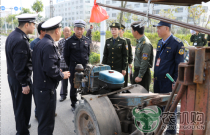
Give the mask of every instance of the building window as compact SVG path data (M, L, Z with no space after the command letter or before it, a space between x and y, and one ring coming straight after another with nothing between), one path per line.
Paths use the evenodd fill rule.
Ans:
M80 5L80 8L83 8L83 5Z
M90 3L90 0L86 0L85 3Z
M147 7L147 3L145 3L144 2L143 7Z
M159 6L161 4L154 4L154 6Z
M154 10L155 15L156 14L159 14L160 10Z
M183 8L177 8L176 13L182 13L183 12Z
M116 13L112 13L112 17L116 17Z
M83 14L83 11L80 11L80 14Z
M117 2L116 1L112 1L113 4Z
M125 6L128 8L132 8L132 6L130 5Z
M83 3L83 0L80 0L80 3Z
M90 11L87 11L84 13L89 14L90 14Z
M134 7L136 8L140 8L140 4L135 4Z
M106 8L106 11L110 11L110 8Z
M71 3L74 4L74 2Z
M72 17L72 20L74 20L74 17Z
M106 4L110 4L110 1L106 1Z
M177 17L176 20L178 21L182 21L183 19L183 17Z

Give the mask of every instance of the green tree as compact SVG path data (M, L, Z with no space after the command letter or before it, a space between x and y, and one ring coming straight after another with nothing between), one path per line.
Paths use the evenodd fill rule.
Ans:
M123 23L123 11L121 11L120 13L119 20L118 18L120 25ZM127 3L127 1L123 2L125 1L121 1L121 7L124 8L126 7Z
M192 18L194 25L195 25L199 24L200 18L201 17L204 12L205 14L205 10L202 5L197 5L199 6L189 6L188 9L188 17Z
M42 0L37 0L33 3L32 7L33 11L35 11L38 15L38 13L43 11L43 5Z
M28 13L32 13L29 8L22 8L21 13L19 14Z
M174 15L175 11L176 13L178 8L177 6L169 6L172 8L166 9L161 9L159 15L160 13L160 16L172 19L176 19L176 17Z

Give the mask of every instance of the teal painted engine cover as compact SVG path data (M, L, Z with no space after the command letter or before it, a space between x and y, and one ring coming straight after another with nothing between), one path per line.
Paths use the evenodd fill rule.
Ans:
M112 70L103 70L105 71L100 71L99 74L99 80L105 82L109 84L123 84L124 82L124 77L120 72Z

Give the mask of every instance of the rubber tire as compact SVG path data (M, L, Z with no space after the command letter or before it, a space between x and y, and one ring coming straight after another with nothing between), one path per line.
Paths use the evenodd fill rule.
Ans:
M78 117L79 113L83 110L87 112L85 113L89 113L87 114L92 118L93 122L94 126L95 124L96 135L101 135L99 129L98 123L97 121L94 113L88 102L85 101L87 100L80 100L78 106L77 104L76 109L74 113L74 119L75 131L77 135L81 135L83 134L79 134L78 130L79 128L78 126L77 128L78 119L79 115Z

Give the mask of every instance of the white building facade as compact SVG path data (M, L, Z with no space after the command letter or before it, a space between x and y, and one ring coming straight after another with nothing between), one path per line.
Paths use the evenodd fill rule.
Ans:
M62 24L64 26L72 26L75 20L79 19L88 20L90 19L91 11L93 5L93 1L95 0L67 0L65 1L59 2L53 5L54 7L54 11L53 16L61 16L63 17ZM50 18L50 6L46 6L45 9L45 16L46 18Z
M62 16L63 18L63 26L72 26L73 22L78 19L82 19L88 21L89 21L91 13L91 10L93 6L94 0L65 0L56 0L58 1L62 1L55 4L54 5L54 16ZM175 12L174 10L173 16L179 21L187 22L188 14L188 8L184 6L179 6ZM147 13L147 3L128 2L126 8L127 8ZM150 13L157 15L160 15L161 9L165 10L166 11L172 8L174 8L174 6L164 5L158 4L154 4L153 10L150 6ZM121 11L109 8L102 7L107 10L107 12L109 16L109 19L114 20L117 22L117 17L120 12ZM105 0L105 4L120 7L121 5L121 1ZM46 7L45 8L45 17L48 18L50 17L50 7L48 6ZM129 26L135 20L132 20L132 16L133 15L129 16L126 25ZM193 19L189 17L188 23L193 23ZM204 8L207 13L208 11L208 7L206 6L202 8ZM100 2L100 0L99 1L96 2Z

